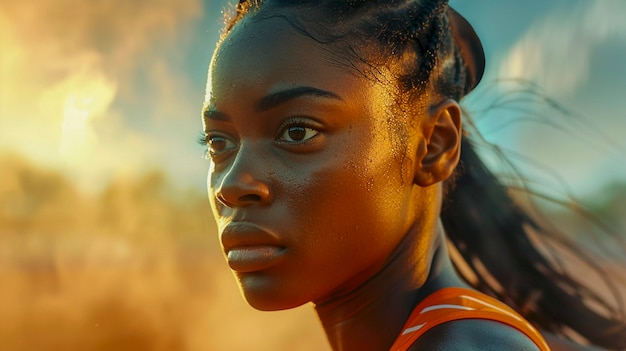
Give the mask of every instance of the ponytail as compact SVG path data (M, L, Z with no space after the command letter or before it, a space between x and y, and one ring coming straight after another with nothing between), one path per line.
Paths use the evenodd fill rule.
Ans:
M597 294L559 269L544 256L533 241L533 235L551 235L513 200L508 190L485 165L476 152L473 143L466 137L462 144L462 154L454 185L449 188L441 215L448 238L460 255L453 256L453 263L461 275L477 289L508 303L539 328L556 334L568 336L568 331L572 330L593 344L610 349L626 349L626 322L610 309ZM598 304L614 314L606 316L590 308L589 303ZM576 254L581 254L573 247Z

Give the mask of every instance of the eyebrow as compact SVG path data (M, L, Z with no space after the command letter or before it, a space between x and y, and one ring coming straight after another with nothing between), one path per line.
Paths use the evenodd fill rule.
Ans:
M205 121L210 119L214 120L223 121L230 121L230 118L225 114L221 112L212 109L208 107L203 109L202 114Z
M257 111L260 112L266 111L276 107L289 101L304 96L320 97L329 99L342 100L341 97L334 93L313 87L304 86L300 86L272 93L266 96L259 101L256 107Z
M283 90L269 94L261 99L256 106L256 111L261 112L266 111L276 107L289 101L304 96L310 96L338 100L343 100L341 97L334 93L324 90L307 86L301 86ZM221 121L230 121L229 116L221 112L214 110L209 107L203 109L202 114L205 120L211 119Z

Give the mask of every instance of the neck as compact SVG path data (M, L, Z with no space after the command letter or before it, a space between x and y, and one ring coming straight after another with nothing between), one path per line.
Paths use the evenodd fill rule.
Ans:
M439 220L434 226L430 235L425 236L422 228L413 227L399 245L381 270L364 284L350 292L332 300L316 304L315 308L333 350L337 351L368 350L388 350L397 337L413 309L421 300L433 292L447 286L461 286L465 284L456 276L446 250L442 224Z

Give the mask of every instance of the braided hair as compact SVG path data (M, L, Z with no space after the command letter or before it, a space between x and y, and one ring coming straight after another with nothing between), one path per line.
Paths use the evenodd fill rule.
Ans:
M580 301L583 297L596 305L607 306L601 297L555 267L534 243L533 237L539 233L550 237L550 231L542 226L512 199L507 189L488 168L479 156L470 135L463 135L461 159L455 174L445 185L445 201L441 211L441 218L449 241L460 255L452 255L453 262L458 271L474 287L507 303L540 329L569 337L568 332L573 331L595 345L612 349L626 349L626 321L623 314L606 308L607 313L600 313ZM242 18L250 15L262 17L273 9L307 8L295 17L285 17L296 30L323 44L337 46L340 57L336 62L376 79L377 68L393 62L397 68L394 84L402 93L402 100L410 99L409 103L423 103L425 94L433 93L459 101L475 87L482 74L483 57L463 49L463 42L455 41L453 24L456 12L448 6L448 0L240 0L236 7L236 12L226 24L223 39Z

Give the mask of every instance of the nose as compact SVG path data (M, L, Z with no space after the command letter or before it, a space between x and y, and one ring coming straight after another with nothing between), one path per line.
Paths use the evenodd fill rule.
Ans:
M218 201L227 207L233 208L257 205L265 205L271 202L272 194L267 178L262 176L264 172L264 167L257 156L253 155L246 155L245 150L240 149L234 161L231 166L221 172L221 177L217 174L212 174L218 176L218 185L215 191L215 196Z

